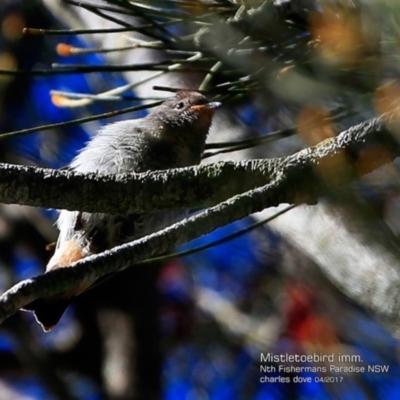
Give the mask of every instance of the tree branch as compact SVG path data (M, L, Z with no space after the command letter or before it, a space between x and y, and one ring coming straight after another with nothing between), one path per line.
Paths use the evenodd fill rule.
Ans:
M23 306L40 297L51 295L77 286L85 281L93 281L108 274L121 270L142 260L148 258L193 239L255 212L259 211L268 206L276 195L276 190L269 185L250 191L230 199L199 214L177 223L163 230L129 243L118 246L108 251L95 255L89 256L78 262L71 264L71 268L63 268L51 271L43 275L20 282L0 296L0 322L13 314Z
M350 128L334 138L328 139L315 146L284 158L250 160L238 162L223 162L163 171L155 171L142 174L123 174L115 176L92 174L83 174L72 171L55 170L7 164L0 164L0 202L51 208L110 213L110 214L140 212L146 213L158 210L186 208L204 208L218 203L239 193L274 182L280 184L283 191L273 203L284 202L286 203L304 201L315 203L319 194L326 191L331 184L341 185L349 183L359 174L365 174L392 160L400 154L399 145L385 125L393 122L395 118L394 114L370 120ZM323 183L328 180L329 186Z
M341 133L338 137L326 140L318 145L282 159L264 160L255 160L237 163L222 163L175 170L168 172L155 172L139 175L115 177L98 177L92 174L86 176L74 173L15 166L0 170L0 195L15 202L62 207L67 205L81 209L112 212L149 211L171 207L191 207L216 202L219 198L268 182L264 186L245 192L161 231L97 255L90 256L76 263L72 264L73 268L63 268L20 282L0 297L0 322L10 316L26 304L40 297L51 295L79 285L85 281L93 281L105 275L115 272L207 233L227 224L283 202L295 203L315 201L317 196L337 184L341 185L349 182L357 176L356 172L366 173L392 160L399 152L399 146L385 127L382 118L376 118ZM109 195L109 185L121 196L122 206ZM41 194L28 178L33 179L38 186L41 178L46 188ZM100 192L105 196L96 202ZM20 171L19 179L14 176L16 171ZM72 192L65 196L67 186ZM371 149L376 157L370 157ZM51 185L58 186L56 191ZM82 204L78 201L73 197L78 197ZM230 182L228 186L222 182ZM131 199L134 205L130 206Z

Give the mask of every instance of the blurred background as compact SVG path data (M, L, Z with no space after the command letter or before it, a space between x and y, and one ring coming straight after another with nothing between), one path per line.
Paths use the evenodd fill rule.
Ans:
M314 206L298 206L273 219L280 209L271 209L220 229L181 248L186 250L222 239L269 217L272 221L224 243L181 258L125 270L77 298L54 331L45 335L29 313L18 313L0 326L0 399L167 399L203 400L244 399L400 399L400 369L398 352L400 267L399 246L399 166L397 160L339 190L335 185L335 176L321 168L320 177L331 191ZM21 70L18 74L0 74L0 133L4 133L73 120L150 103L170 95L167 91L153 90L153 86L200 89L224 105L215 118L203 162L285 156L329 138L350 127L398 107L399 92L400 7L395 0L265 0L205 0L201 1L151 0L60 1L56 0L2 0L0 4L0 70ZM56 240L55 211L0 204L0 291L5 291L16 282L42 273L51 254L45 247ZM99 127L114 120L146 116L146 111L135 111L115 117L47 129L0 140L0 162L59 168L66 166ZM335 361L297 362L261 359L261 355L331 355ZM369 150L364 162L369 163L386 151L380 147ZM364 367L364 371L342 372L350 366ZM95 48L109 49L105 52L81 51ZM38 34L33 28L49 30Z

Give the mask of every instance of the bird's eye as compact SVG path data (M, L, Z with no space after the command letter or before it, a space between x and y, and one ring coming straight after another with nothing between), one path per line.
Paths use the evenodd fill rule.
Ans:
M179 102L174 108L174 109L179 110L183 109L185 105L184 102Z

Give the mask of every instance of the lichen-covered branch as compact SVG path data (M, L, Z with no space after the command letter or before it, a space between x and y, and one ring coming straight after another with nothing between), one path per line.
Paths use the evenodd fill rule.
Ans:
M0 296L0 322L13 314L23 306L37 298L54 294L76 286L87 280L93 281L108 274L121 270L138 262L186 242L248 215L261 210L267 206L276 195L274 188L268 185L234 197L224 202L188 219L175 224L161 231L129 243L121 245L97 255L89 256L78 262L72 264L73 268L61 268L19 283Z
M142 175L114 177L98 177L93 174L86 176L67 172L12 166L0 169L0 192L3 201L42 206L112 212L145 211L177 207L194 207L217 203L222 197L229 199L199 214L156 233L97 255L90 256L74 264L72 268L59 269L19 283L0 297L0 321L15 313L18 309L37 298L50 295L115 272L214 230L229 223L266 208L284 203L314 202L320 194L351 181L360 174L364 174L390 161L400 153L399 147L386 128L381 117L354 127L318 145L282 159L264 160L253 160L236 163L221 163L164 172L155 172ZM41 190L37 190L41 182L45 182Z
M222 162L173 170L149 172L144 174L127 174L115 176L107 176L95 174L82 175L75 172L5 164L0 164L0 202L51 208L111 213L148 212L164 209L189 208L204 208L218 203L239 193L279 180L282 192L276 202L315 202L319 194L333 185L342 185L351 181L357 176L367 173L392 160L400 154L399 146L384 124L394 119L392 115L371 120L350 128L334 138L328 139L316 146L301 151L285 158L248 160L239 162Z

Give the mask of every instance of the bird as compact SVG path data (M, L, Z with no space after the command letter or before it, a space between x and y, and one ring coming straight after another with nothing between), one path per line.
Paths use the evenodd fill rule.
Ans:
M144 118L120 121L106 125L94 136L72 161L68 168L81 173L118 174L133 172L138 173L154 170L162 170L199 164L215 110L221 103L209 100L198 91L178 91L177 93L155 108ZM66 267L92 254L96 254L162 229L185 216L188 211L157 211L145 214L132 213L127 215L114 215L63 210L59 214L57 222L59 234L54 253L46 267L46 272ZM91 287L95 282L87 282L79 286L52 296L38 299L25 306L22 310L33 312L37 321L46 333L51 331L57 324L74 297Z

